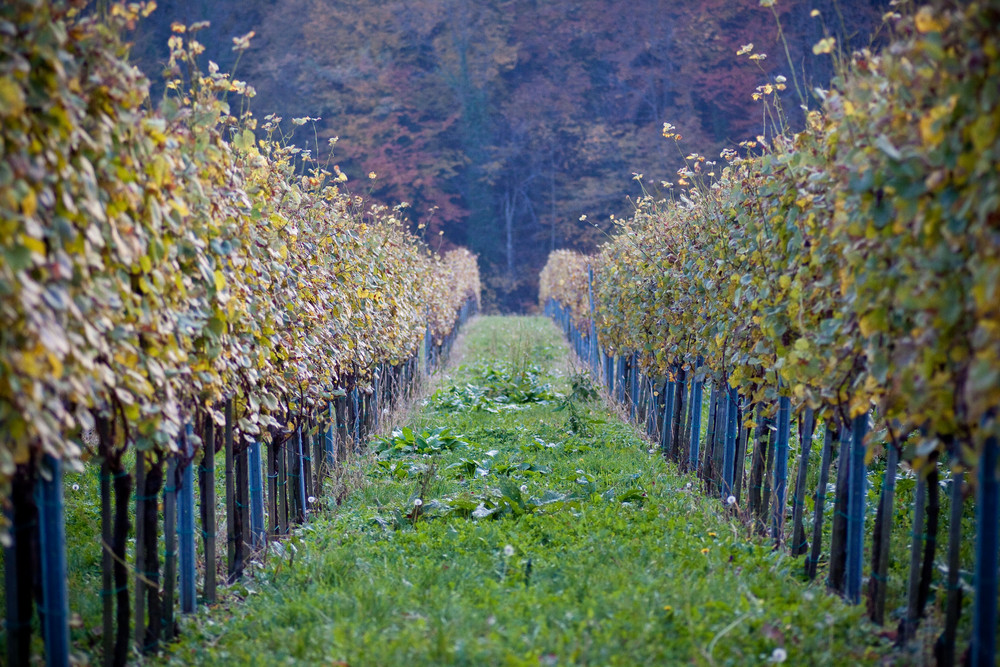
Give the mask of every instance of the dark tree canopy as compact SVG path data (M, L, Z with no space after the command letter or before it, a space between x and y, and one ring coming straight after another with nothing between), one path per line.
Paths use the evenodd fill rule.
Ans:
M790 80L784 99L793 124L801 116L790 65L807 104L814 105L812 89L830 85L831 59L814 57L810 47L829 33L845 48L867 47L885 4L874 0L842 0L838 3L785 0L775 6L788 46L787 57L772 10L753 0L633 0L629 2L561 0L398 0L383 2L364 0L166 0L133 34L135 60L155 81L173 22L211 21L200 34L206 55L225 71L235 64L231 38L256 31L234 74L258 90L252 106L256 116L319 117L320 121L295 128L294 140L327 160L328 138L339 136L332 160L350 175L354 191L388 202L409 201L414 225L423 223L431 245L463 244L480 254L487 301L504 310L521 310L536 302L537 274L550 250L560 246L592 251L611 225L610 216L630 213L626 193L641 194L632 174L641 173L651 189L670 179L682 161L675 144L661 138L663 123L672 123L683 136L683 149L711 157L764 131L759 107L750 98L755 87L781 74ZM750 41L768 58L755 64L735 53Z

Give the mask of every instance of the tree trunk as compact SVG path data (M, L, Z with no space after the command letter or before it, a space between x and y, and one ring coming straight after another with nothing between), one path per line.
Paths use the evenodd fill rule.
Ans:
M308 512L311 508L311 504L308 499L312 494L314 488L312 451L310 447L312 437L308 419L304 421L301 433L301 447L302 469L303 478L302 483L305 490L303 501L304 514L308 515Z
M918 472L914 503L914 513L910 554L910 565L908 587L908 599L906 616L901 625L899 636L900 642L907 642L914 636L920 615L919 599L920 593L921 552L925 527L925 514L927 490L927 483L923 474Z
M959 581L960 568L961 526L964 500L963 493L963 473L956 468L952 473L951 502L948 554L947 600L944 631L936 643L934 653L940 667L953 667L955 663L955 648L958 622L961 613L962 591Z
M839 444L837 461L838 473L836 484L834 514L831 538L831 548L829 570L828 587L833 591L843 595L846 571L847 543L847 530L848 492L850 465L849 457L850 429L845 425L840 425L839 432Z
M129 574L126 559L129 525L129 506L132 490L132 478L123 467L120 456L113 460L111 470L113 474L115 498L115 513L111 548L114 562L113 569L116 603L116 629L113 665L117 667L124 667L127 663L129 655L130 605L128 583Z
M710 474L706 481L706 491L711 496L718 496L722 490L725 466L725 448L728 426L730 393L727 381L723 380L719 385L717 402L715 407L716 413L716 425L714 430L712 448L712 458Z
M930 589L934 573L934 565L939 528L940 508L940 492L937 462L935 457L931 462L932 466L927 479L927 494L928 502L927 507L925 540L918 599L918 616L923 618L930 593Z
M114 593L112 588L113 572L113 560L111 551L113 538L113 527L111 458L113 445L112 438L112 424L110 419L98 415L95 420L101 462L100 487L102 545L102 608L103 624L102 637L103 661L105 665L113 665L115 635L114 630Z
M706 487L710 492L710 485L713 473L713 464L715 436L718 425L718 412L717 408L719 400L720 392L715 382L713 381L710 388L708 423L706 430L705 444L702 452L701 463L698 473Z
M204 414L202 427L203 453L199 474L201 520L204 544L205 564L204 595L206 602L212 603L216 602L216 503L215 480L215 431L213 418L208 414Z
M322 425L322 419L313 423L312 433L313 447L313 466L315 479L312 493L317 498L321 497L323 489L323 481L327 472L327 468L323 448L323 441L324 435Z
M276 484L277 488L277 497L278 525L280 534L287 535L289 531L289 489L287 465L288 456L286 451L289 446L289 438L284 434L280 434L281 444L276 448L277 472Z
M809 457L810 456L814 426L814 417L812 409L806 408L799 418L800 455L793 498L793 535L791 545L791 555L796 556L804 554L808 549L808 542L806 538L803 520Z
M871 576L869 580L869 615L873 622L880 625L884 624L890 542L893 518L895 481L898 462L898 449L891 443L887 446L886 468L876 517L873 540Z
M700 419L700 415L694 415L693 392L693 380L695 376L694 369L688 373L688 381L685 388L687 395L687 404L685 407L685 412L686 418L683 431L682 436L677 449L676 456L678 467L682 468L689 459L691 434L693 427L693 420Z
M146 515L145 508L148 503L144 498L146 487L146 453L137 450L135 469L136 488L135 529L136 538L135 545L135 607L134 640L137 647L141 650L145 641L146 617L145 605L146 593L146 579L143 572L146 563L145 546L146 542L145 533Z
M764 471L762 495L760 511L760 515L758 519L759 530L762 534L766 534L767 528L767 518L769 517L771 504L773 471L775 456L775 431L772 427L771 421L768 417L766 421L767 426L765 430L766 440L766 447L764 453Z
M159 538L159 526L157 500L164 485L163 460L151 461L145 473L145 484L142 491L143 499L143 551L144 561L138 572L147 580L145 606L148 611L148 623L145 627L145 632L141 646L141 652L148 655L154 653L158 650L163 627L160 588L160 564L158 548Z
M348 428L348 416L347 399L345 395L344 397L338 397L335 402L335 409L337 424L337 461L341 463L347 460L347 454L350 448L350 436Z
M250 548L250 534L249 463L248 444L245 438L241 437L239 441L233 443L233 448L235 460L235 498L239 517L235 523L236 533L236 563L235 574L236 578L242 578ZM229 428L228 438L233 439L233 429ZM235 426L235 417L231 416L233 422Z
M832 457L833 441L838 437L833 419L825 418L825 432L819 479L814 497L814 512L813 535L810 555L806 559L805 571L807 578L811 580L815 579L821 550L823 525L825 508L826 492L829 481L829 470Z
M684 397L686 385L686 373L682 367L678 371L678 376L675 402L674 407L674 422L673 426L671 450L671 457L676 463L684 428L684 414L685 404Z
M180 485L177 457L171 455L168 460L164 498L164 536L165 552L162 603L163 607L163 638L169 642L174 636L174 597L177 574L177 490Z
M269 519L269 535L278 535L280 531L279 525L278 498L279 483L278 472L278 457L280 453L277 433L273 430L267 444L267 484L268 500L267 504Z
M13 543L4 549L4 568L5 582L7 662L13 667L28 666L31 660L31 644L34 591L33 584L37 577L33 544L37 539L37 527L38 515L34 489L35 472L30 465L18 466L13 477L9 510L5 509L10 520Z
M237 542L236 533L236 524L238 520L238 513L236 509L235 458L233 447L231 416L231 403L227 400L225 406L224 444L225 454L225 509L227 532L227 581L232 582L236 567L237 554L236 549Z
M748 483L749 503L749 512L756 517L758 532L761 528L759 519L762 515L763 485L766 445L765 437L767 432L762 402L755 405L755 433L753 449L751 457L751 469Z
M296 427L285 444L285 452L286 492L288 500L288 514L290 523L302 523L301 514L301 507L299 503L299 458L298 454L299 444L299 431Z
M739 438L737 444L734 475L734 494L737 504L741 503L742 494L742 490L745 480L745 474L746 452L750 429L743 426L746 408L740 408L738 412L738 420Z
M132 488L131 477L122 465L122 451L115 448L115 431L113 419L97 416L96 425L102 462L101 494L102 498L102 533L103 545L102 574L104 601L104 665L123 666L127 663L130 625L130 607L126 558L126 547L129 526L128 510Z

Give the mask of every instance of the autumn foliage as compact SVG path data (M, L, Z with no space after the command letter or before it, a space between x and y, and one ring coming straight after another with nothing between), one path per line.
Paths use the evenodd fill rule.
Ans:
M6 26L0 62L0 290L4 294L0 311L0 495L5 495L16 466L35 461L43 452L73 462L81 458L81 435L99 415L121 418L129 442L142 451L175 452L178 433L197 410L221 418L216 407L224 397L236 397L239 433L250 440L269 427L284 427L285 410L310 408L349 383L366 389L376 363L398 363L416 354L433 310L435 334L448 333L461 303L479 294L476 258L463 250L439 258L408 232L400 207L370 206L344 189L339 170L329 170L306 151L285 144L279 118L268 117L263 124L240 110L247 87L210 64L204 72L197 62L202 49L192 29L174 26L164 99L150 102L148 81L128 63L117 36L152 8L143 5L113 6L105 22L79 13L85 3L46 3L15 0L0 7L0 25Z
M581 330L588 330L591 317L588 287L588 274L589 258L581 253L569 250L558 250L551 253L539 276L539 302L543 306L553 299L569 308L577 328Z
M638 194L630 174L672 172L679 164L675 149L658 138L663 120L672 119L689 144L713 155L734 140L760 132L761 113L745 92L756 75L732 55L749 40L772 56L758 63L768 72L789 74L772 13L755 1L709 0L634 0L626 6L615 0L381 0L213 0L172 0L129 33L134 60L147 72L156 72L168 55L163 50L172 21L211 20L202 33L207 56L229 71L234 60L229 37L253 30L257 33L236 71L258 91L252 105L256 112L321 118L295 129L297 142L325 152L325 138L339 136L336 161L353 174L376 173L372 195L383 202L410 201L410 218L426 225L430 237L443 230L445 243L462 243L481 256L487 306L522 311L536 301L535 281L549 251L563 246L589 252L603 241L610 214L628 215L628 196ZM886 2L783 0L776 5L802 87L827 86L833 71L830 60L812 58L809 49L825 32L821 21L809 15L814 6L840 42L865 46ZM797 100L789 110L800 118Z
M688 185L668 199L646 197L594 260L598 335L602 347L616 354L637 353L645 373L661 377L677 364L689 367L702 355L709 370L758 404L787 394L799 408L807 406L846 418L874 408L898 443L913 434L903 454L918 468L940 451L974 469L986 439L1000 435L996 409L1000 402L1000 181L995 167L1000 157L1000 100L997 95L1000 3L991 1L967 5L935 2L908 15L888 14L892 42L879 52L861 51L841 63L842 76L798 134L777 127L772 141L744 144L746 155L725 150L719 167L702 156L689 155L677 180ZM577 279L561 278L560 285L575 285L575 294L556 297L570 305L585 298L582 262L569 255L551 255L549 275L576 273ZM769 118L782 116L774 78L757 91ZM837 53L830 42L816 50Z

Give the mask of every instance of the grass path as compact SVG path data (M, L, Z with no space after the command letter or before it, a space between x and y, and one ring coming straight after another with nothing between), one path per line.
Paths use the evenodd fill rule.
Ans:
M608 412L574 371L557 329L545 319L482 317L471 322L455 353L465 361L440 379L437 392L406 424L415 438L384 441L381 453L358 464L360 488L340 506L316 515L299 534L273 551L246 587L247 600L205 612L186 622L181 641L166 659L176 664L461 665L749 665L785 661L791 665L876 663L886 650L862 620L862 612L800 581L796 561L746 539L743 529L727 518L719 503L689 490L690 479L676 474L633 429Z

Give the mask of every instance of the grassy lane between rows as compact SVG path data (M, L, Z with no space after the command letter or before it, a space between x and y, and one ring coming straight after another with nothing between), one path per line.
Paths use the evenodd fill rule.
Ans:
M455 353L464 363L440 376L437 388L402 429L373 445L373 454L358 463L358 489L339 506L317 513L297 536L275 547L247 586L246 600L203 612L190 620L167 659L176 664L519 665L813 664L832 665L879 663L888 649L862 618L862 611L801 582L796 560L749 539L718 502L696 493L691 478L678 475L637 432L606 409L582 371L574 368L556 327L542 318L481 317L471 322Z

